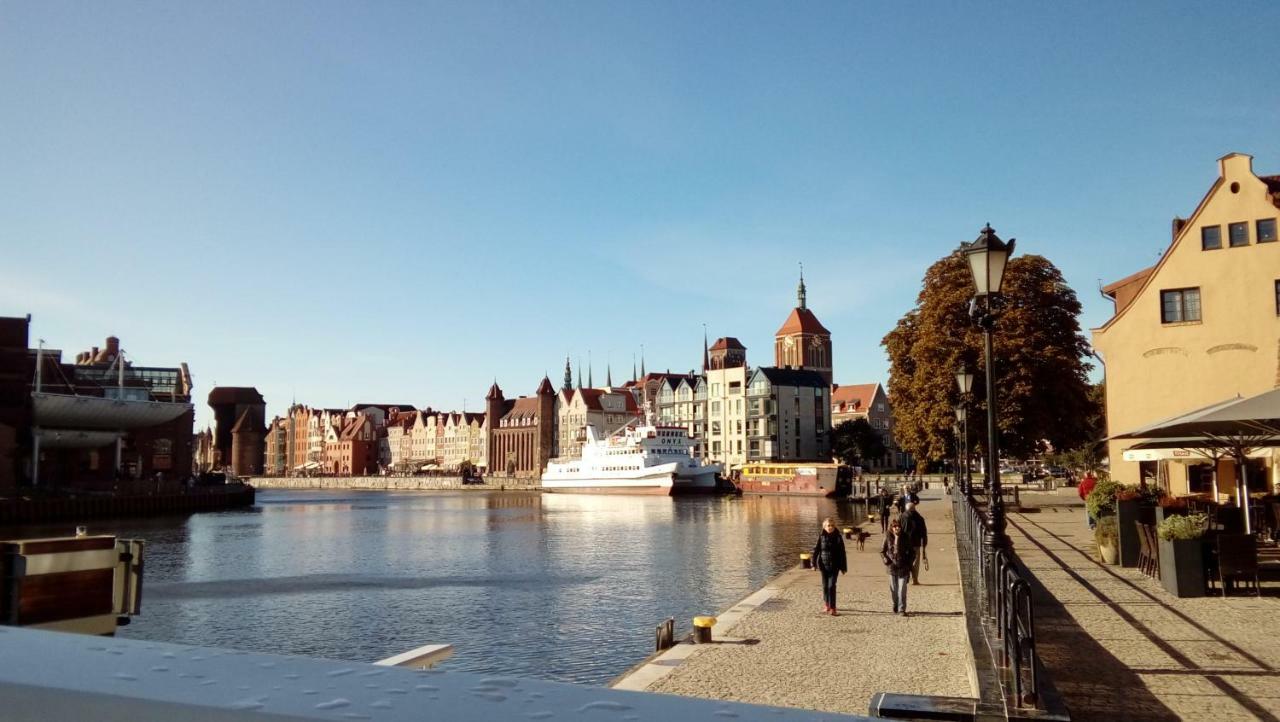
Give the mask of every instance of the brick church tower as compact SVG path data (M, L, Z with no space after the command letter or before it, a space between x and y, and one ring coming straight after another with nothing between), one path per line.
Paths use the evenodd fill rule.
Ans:
M831 334L806 306L806 291L802 270L797 295L798 304L775 335L775 365L784 368L800 368L814 370L821 374L829 386L832 382L832 357Z

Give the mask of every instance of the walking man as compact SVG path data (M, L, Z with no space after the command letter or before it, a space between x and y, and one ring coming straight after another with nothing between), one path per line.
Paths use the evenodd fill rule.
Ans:
M914 551L910 572L912 584L919 585L918 579L922 559L927 564L927 550L928 535L926 522L923 517L916 509L916 501L908 501L905 506L905 510L901 516L903 529L903 535Z
M879 512L882 534L887 534L889 526L892 503L892 499L890 493L886 488L882 488L879 497Z

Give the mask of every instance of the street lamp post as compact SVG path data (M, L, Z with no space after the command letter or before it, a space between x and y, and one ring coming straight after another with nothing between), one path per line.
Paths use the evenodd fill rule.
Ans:
M997 318L993 300L1000 295L1005 268L1015 246L1015 238L1005 244L987 223L975 241L963 246L961 250L969 264L975 285L975 295L970 304L970 314L977 325L983 329L987 412L987 456L985 484L988 495L988 547L992 552L1006 545L1005 531L1006 525L999 473L999 455L997 446L992 334Z
M960 395L960 404L957 408L957 419L961 427L961 450L963 462L962 476L963 480L963 491L966 496L972 495L971 480L969 472L967 418L967 405L974 378L974 374L962 363L956 373L957 384Z
M960 483L962 493L968 498L970 491L965 477L966 441L965 436L967 429L967 408L963 401L955 409L958 455L961 460Z

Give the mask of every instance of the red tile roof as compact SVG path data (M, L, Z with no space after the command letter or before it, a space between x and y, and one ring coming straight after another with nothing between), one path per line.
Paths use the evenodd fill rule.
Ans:
M832 402L834 407L846 413L868 409L879 385L878 383L838 386L832 393Z
M785 322L775 335L780 336L798 333L817 334L831 334L828 330L823 326L810 309L797 307L793 309Z
M721 337L708 349L713 351L734 349L735 350L745 350L746 347L742 345L740 341L734 337Z

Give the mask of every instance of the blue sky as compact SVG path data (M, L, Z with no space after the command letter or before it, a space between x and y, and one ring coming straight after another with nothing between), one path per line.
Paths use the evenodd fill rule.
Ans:
M1058 263L1085 303L1084 326L1098 326L1110 313L1096 286L1148 266L1167 243L1171 217L1190 212L1216 176L1216 159L1231 150L1251 153L1259 174L1280 173L1280 81L1273 70L1280 3L633 3L571 2L347 3L311 2L9 3L0 10L0 315L34 314L33 334L73 354L115 333L139 364L190 364L201 399L216 384L258 386L276 414L294 398L317 406L373 401L474 409L495 376L509 394L530 393L545 370L558 380L566 353L626 377L643 343L649 369L686 370L700 362L701 333L738 336L755 364L771 362L772 335L794 304L797 263L804 261L810 306L833 332L836 382L884 381L888 362L878 342L913 302L925 267L990 222L1005 237Z

